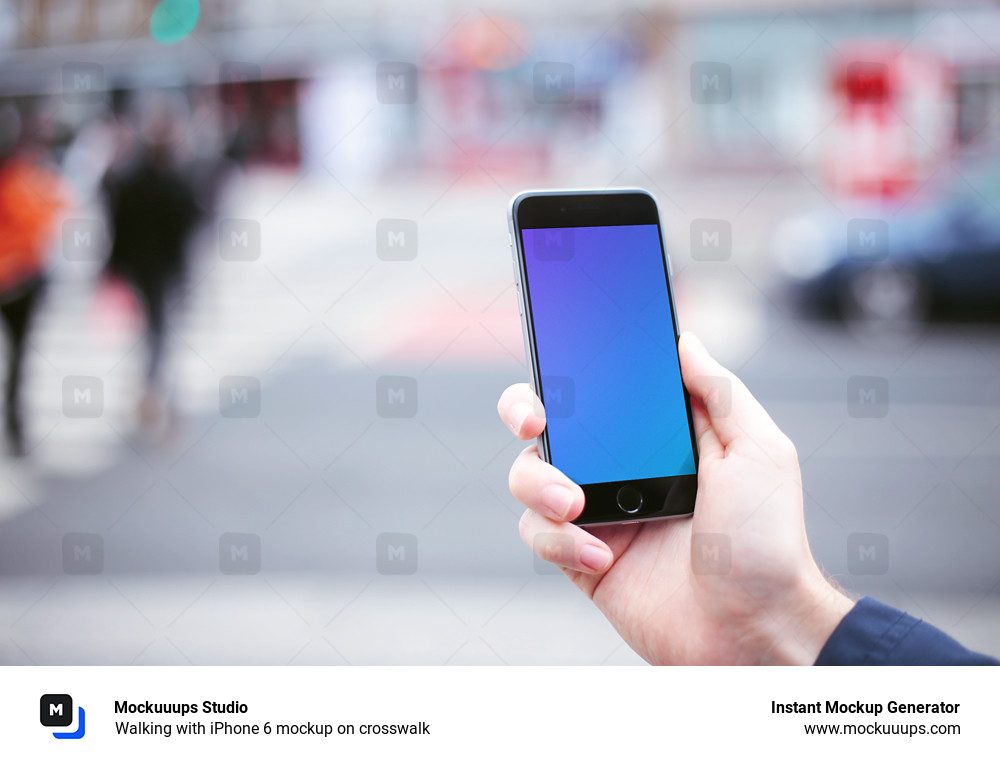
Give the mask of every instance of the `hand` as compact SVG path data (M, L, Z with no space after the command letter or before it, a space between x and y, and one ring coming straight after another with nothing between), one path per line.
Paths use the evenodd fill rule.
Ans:
M826 579L811 555L805 531L801 477L795 448L739 379L713 359L695 336L685 332L678 342L682 376L690 395L699 450L698 493L693 517L583 529L571 523L584 509L584 492L556 468L542 460L534 443L519 454L510 471L510 492L528 507L520 521L521 537L536 554L556 564L598 606L626 642L650 664L812 664L832 631L854 604ZM497 405L502 420L522 440L534 439L546 428L542 404L526 384L508 387ZM726 541L729 547L728 572L713 566L692 568L692 557L703 556L717 543L724 565ZM552 539L563 539L567 544L551 545Z

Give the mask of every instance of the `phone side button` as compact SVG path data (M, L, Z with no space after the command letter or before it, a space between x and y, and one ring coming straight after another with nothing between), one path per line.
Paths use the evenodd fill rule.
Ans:
M519 315L523 317L523 304L520 290L518 289L516 292L518 305Z

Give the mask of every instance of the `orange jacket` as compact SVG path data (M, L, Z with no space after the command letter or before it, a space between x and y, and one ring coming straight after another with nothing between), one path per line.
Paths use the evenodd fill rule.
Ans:
M15 157L0 165L0 296L41 273L44 267L46 252L55 223L66 203L62 184L57 175L25 159Z

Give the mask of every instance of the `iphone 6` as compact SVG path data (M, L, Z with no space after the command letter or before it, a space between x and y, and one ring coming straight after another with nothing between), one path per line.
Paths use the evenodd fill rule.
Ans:
M539 454L584 489L585 507L576 524L595 525L691 515L696 497L698 456L689 398L682 381L677 348L678 328L669 257L664 244L657 205L651 194L640 189L535 191L520 193L510 202L509 220L517 294L533 384L546 409L547 427L539 439Z

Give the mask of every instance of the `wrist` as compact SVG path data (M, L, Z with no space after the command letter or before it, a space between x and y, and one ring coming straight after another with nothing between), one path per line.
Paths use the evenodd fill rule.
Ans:
M760 664L781 665L813 665L832 633L854 605L854 601L816 569L790 590L790 597L781 604L767 611L751 635L755 651L747 657Z

